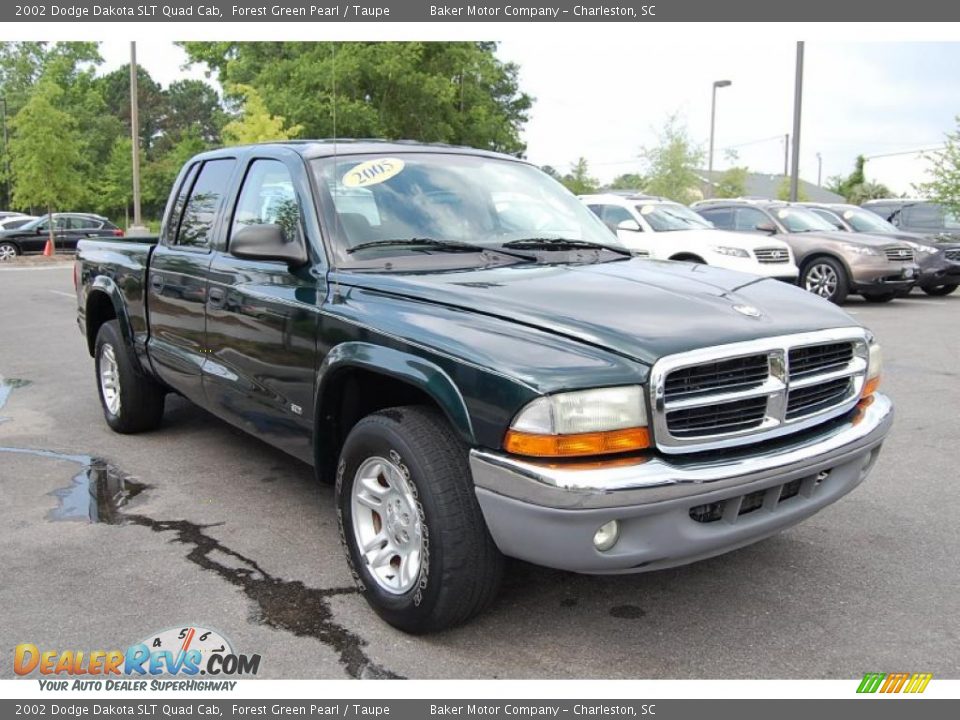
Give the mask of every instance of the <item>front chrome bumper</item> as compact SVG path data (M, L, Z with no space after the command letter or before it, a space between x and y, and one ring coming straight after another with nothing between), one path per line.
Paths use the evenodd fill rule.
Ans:
M728 455L699 458L695 456L653 456L619 465L599 464L564 465L536 463L482 450L472 450L470 460L477 496L492 536L504 554L543 565L582 572L636 572L683 564L749 544L799 522L849 492L866 477L893 422L893 405L885 395L877 394L846 417L797 438L786 438ZM611 550L602 553L594 548L591 540L598 527L616 518L621 524L621 538ZM722 521L702 523L691 518L691 509L716 503L726 505ZM746 497L758 498L762 493L763 507L738 515ZM780 493L793 481L799 481L800 492L781 502Z

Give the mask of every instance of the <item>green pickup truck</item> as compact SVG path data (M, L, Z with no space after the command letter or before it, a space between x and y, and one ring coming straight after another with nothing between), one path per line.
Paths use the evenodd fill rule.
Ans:
M309 141L225 148L189 160L175 182L158 238L82 241L76 265L78 321L92 355L106 423L122 434L153 430L161 426L165 394L173 392L313 466L319 480L335 483L337 511L347 560L363 596L388 623L409 632L428 632L463 623L495 598L506 557L582 573L633 573L680 565L742 547L800 522L853 489L870 472L894 417L891 402L877 391L882 355L871 333L834 305L786 283L697 264L636 259L576 197L537 168L513 157L471 149L410 143Z

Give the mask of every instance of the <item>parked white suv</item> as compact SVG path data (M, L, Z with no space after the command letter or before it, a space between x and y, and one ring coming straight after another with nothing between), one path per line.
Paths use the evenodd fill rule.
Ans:
M714 229L712 224L684 205L666 199L640 195L622 196L611 194L580 195L581 200L615 233L620 241L637 255L659 259L691 261L793 282L798 279L798 270L791 248L783 241Z

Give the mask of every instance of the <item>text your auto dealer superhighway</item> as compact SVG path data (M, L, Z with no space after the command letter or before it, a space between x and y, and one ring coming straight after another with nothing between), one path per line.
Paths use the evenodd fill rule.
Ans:
M547 6L516 6L512 5L498 6L470 5L460 6L430 5L430 17L487 18L506 18L519 17L533 19L556 19L564 15L572 15L576 17L636 18L641 16L656 17L656 5L645 5L625 7L621 6L598 6L576 5L570 10Z

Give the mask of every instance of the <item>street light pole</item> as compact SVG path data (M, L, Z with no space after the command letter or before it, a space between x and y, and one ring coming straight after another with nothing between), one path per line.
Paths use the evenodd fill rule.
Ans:
M718 88L727 87L731 85L733 81L727 80L713 81L712 90L710 122L709 149L708 160L708 175L712 173L713 169L714 147L715 125L716 92ZM712 187L713 181L712 177L708 177L709 186Z
M790 202L796 202L798 198L800 134L803 76L804 42L798 40L796 52L795 99L794 105L792 161L790 185Z
M820 187L822 178L822 157L820 152L816 152L816 156L818 163L817 182L817 186Z

